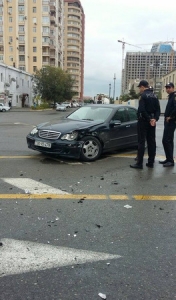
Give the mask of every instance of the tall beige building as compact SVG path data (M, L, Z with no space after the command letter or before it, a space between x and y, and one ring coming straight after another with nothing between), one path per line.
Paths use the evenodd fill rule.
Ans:
M74 86L73 88L76 93L76 97L75 98L83 100L84 80L84 49L85 27L85 17L83 8L79 0L64 0L64 52L63 50L64 56L64 70L69 72L74 80Z
M0 0L0 62L7 64L7 65L12 66L30 73L34 73L36 69L39 69L48 65L63 67L63 7L64 9L63 0L54 0L50 1L44 0Z

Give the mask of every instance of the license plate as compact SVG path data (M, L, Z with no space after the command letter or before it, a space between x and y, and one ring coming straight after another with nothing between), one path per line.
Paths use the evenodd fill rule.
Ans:
M35 141L34 145L35 144L37 146L48 148L51 148L51 143L43 142L39 141Z

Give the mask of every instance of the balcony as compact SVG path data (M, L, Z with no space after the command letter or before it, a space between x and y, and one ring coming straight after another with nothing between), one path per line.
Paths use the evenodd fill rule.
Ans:
M42 36L44 36L47 37L45 36L50 37L50 33L48 32L42 32Z
M43 51L42 54L42 56L46 56L44 57L49 56L50 56L50 55L49 51Z
M25 64L25 61L19 61L19 65L22 66L26 65Z
M43 66L50 65L50 62L48 61L43 61L42 64Z
M54 16L50 16L50 21L51 23L55 23L56 21L56 17Z
M50 5L50 11L52 12L56 12L56 6L55 2L51 2Z
M50 51L50 57L51 59L55 59L55 53L51 53Z

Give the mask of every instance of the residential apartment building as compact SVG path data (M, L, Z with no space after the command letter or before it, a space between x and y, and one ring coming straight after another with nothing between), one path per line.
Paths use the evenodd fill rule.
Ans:
M176 68L176 52L172 51L170 52L162 52L164 53L158 52L128 52L126 53L124 73L124 81L122 84L122 94L129 93L129 84L130 80L138 81L144 79L150 82L153 81L153 85L155 89L162 90L162 77Z
M76 98L81 100L83 99L84 81L84 49L85 27L85 17L83 8L79 0L64 0L64 52L63 50L64 56L64 62L63 66L64 70L69 72L74 80L74 86L73 88L76 94Z
M34 73L36 69L40 69L48 65L63 67L63 0L0 0L0 62L5 64L30 73Z
M8 105L8 102L11 101L12 108L13 107L23 107L28 106L30 107L33 103L33 78L32 74L26 72L4 64L0 62L0 102L6 104L4 105Z

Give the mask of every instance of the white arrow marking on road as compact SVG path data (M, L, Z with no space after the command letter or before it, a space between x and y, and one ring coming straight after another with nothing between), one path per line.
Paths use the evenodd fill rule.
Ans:
M18 188L25 190L31 194L41 194L45 193L50 194L69 194L59 189L54 188L50 186L34 180L33 179L25 178L1 178L3 181Z
M114 259L120 258L122 256L104 253L81 250L70 248L63 247L59 247L27 241L23 241L10 239L2 239L3 246L0 247L0 267L1 265L0 273L0 277L15 274L19 274L27 272L37 271L66 266L98 261Z

